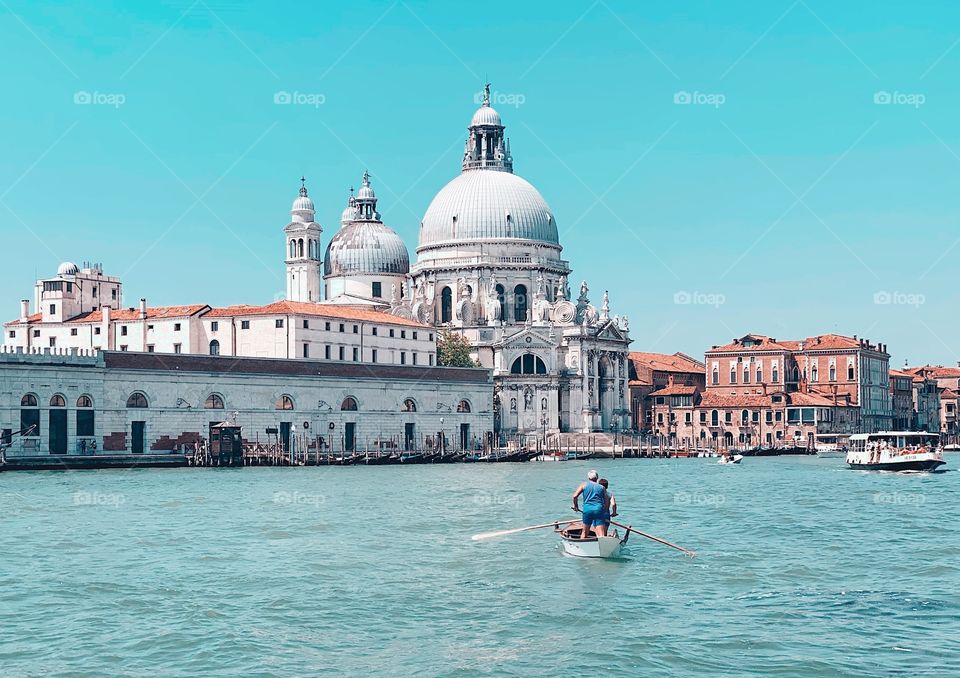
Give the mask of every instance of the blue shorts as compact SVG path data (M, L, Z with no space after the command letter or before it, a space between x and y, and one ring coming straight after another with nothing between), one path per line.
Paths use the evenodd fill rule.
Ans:
M584 507L582 514L582 523L589 528L596 526L605 524L605 513L602 508L592 508Z

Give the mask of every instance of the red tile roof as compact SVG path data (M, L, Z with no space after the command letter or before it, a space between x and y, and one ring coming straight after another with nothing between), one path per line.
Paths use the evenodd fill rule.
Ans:
M5 326L10 326L20 324L27 324L36 322L40 321L42 317L42 313L36 313L28 316L25 323L21 323L20 318L4 323Z
M957 399L960 395L958 392L950 388L944 388L939 391L941 399Z
M926 374L935 378L960 378L960 367L947 367L939 365L934 366L930 365L924 365L926 366L908 367L904 370L912 374Z
M148 307L146 311L147 319L179 318L191 316L211 307L205 304L193 304L195 305L160 307ZM111 319L119 321L132 321L140 319L140 313L138 308L126 308L122 309L111 309ZM103 321L101 309L84 313L64 321L66 323L98 323ZM42 314L38 313L30 316L26 322L31 323L41 322ZM10 325L19 324L19 319L5 324Z
M737 352L750 351L786 351L793 352L804 351L856 349L860 348L860 339L836 334L817 335L800 340L781 340L757 334L748 334L728 344L712 347L707 353ZM755 345L745 346L744 341L752 341ZM870 344L870 349L877 350L876 344Z
M648 394L652 396L689 395L694 395L700 391L699 387L690 385L671 385Z
M378 311L326 304L286 301L278 301L270 304L260 306L248 305L238 305L213 309L204 315L204 317L225 317L267 315L307 315L317 317L327 317L340 319L375 322L402 325L420 328L431 328L431 326Z
M771 407L771 395L731 395L723 394L707 391L702 396L699 407L701 408L710 407L720 408L743 407Z
M630 352L628 356L636 368L644 367L651 370L669 372L689 372L705 374L705 365L701 362L680 352L670 355L666 354L643 352Z
M890 376L895 377L900 377L913 378L917 375L915 373L901 370L891 369L889 371Z
M814 393L804 393L796 392L788 394L788 404L796 406L831 407L835 404L831 399L822 395ZM837 405L840 406L840 401L838 398Z

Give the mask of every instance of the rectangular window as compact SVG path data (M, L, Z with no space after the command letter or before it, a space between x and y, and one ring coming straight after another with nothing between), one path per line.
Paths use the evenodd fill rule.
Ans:
M331 347L328 345L326 345L324 351L324 355L325 359L329 360L331 356Z
M155 351L155 345L150 344L148 345L147 346L147 352L150 353L154 353Z
M765 414L765 420L767 424L769 424L773 423L773 412L768 410Z
M355 346L352 350L352 358L354 362L359 361L359 349Z
M309 344L304 342L303 347L303 357L305 358L309 358Z
M125 326L121 326L121 336L127 336L128 334L128 326L123 325Z
M210 328L212 332L214 332L218 331L219 327L219 325L218 321L212 321L211 324Z
M281 319L276 319L275 322L275 328L283 328L284 326L284 321L281 317Z
M34 330L33 333L33 337L35 338L39 338L40 336L40 330Z
M245 330L250 328L250 321L248 320L242 320L241 323L241 329Z
M776 412L775 413L775 421L779 422L783 420L783 415L782 411L778 411Z
M732 423L732 413L728 411L729 412L725 412L724 417L724 421L727 425Z
M175 343L173 346L173 352L176 354L180 354L181 352L182 345L179 343Z
M406 338L406 332L405 330L401 330L401 338L404 339Z
M750 373L749 368L748 366L744 366L743 373L743 383L747 385L750 381Z
M406 353L401 351L400 356L400 364L402 365L406 364Z
M432 342L434 338L434 337L433 333L429 333L429 338L428 340Z
M343 346L339 347L339 360L343 361L344 359L345 351Z
M373 282L371 286L372 287L371 292L374 298L382 298L382 287L381 282Z
M413 340L417 340L418 338L418 332L414 331L412 333L412 338Z
M800 408L789 408L787 411L787 422L790 423L795 424L800 422Z
M339 332L341 333L345 332L345 324L341 323L339 325Z
M412 364L417 366L418 362L418 354L414 352L413 354L412 352Z
M56 314L56 306L55 304L51 304L50 307L50 313L51 315Z
M98 295L98 290L97 286L94 285L92 288L92 295L93 297L97 297Z
M377 350L373 348L371 355L371 361L374 363L378 362L377 361Z
M707 414L704 410L704 412L700 412L699 419L701 424L706 424L707 420Z
M302 328L305 329L309 329L309 320L307 319L303 319L302 324Z
M656 404L660 405L665 404L665 398L663 397L656 397L655 401L655 405Z
M325 322L325 329L326 331L330 331L331 327L331 323L329 322Z
M71 282L67 282L66 285L66 291L68 292L72 292L73 290L73 283Z
M147 330L149 331L153 331L154 329L154 325L150 324L147 326Z
M91 437L95 435L94 430L94 411L91 409L81 409L77 410L76 421L76 435L79 437Z
M353 334L358 334L359 332L359 326L357 325L353 325Z
M8 334L9 338L13 339L16 338L16 332L14 331L10 331Z
M76 328L71 328L70 333L71 336L77 336L78 334L78 329Z
M433 366L434 364L434 358L433 354L430 354L428 357L428 362L430 366Z
M174 326L174 331L181 331L181 323L175 323Z
M99 327L95 327L94 330L94 334L97 335L101 334L101 328Z
M395 331L392 327L389 331L389 337L391 337L391 338L395 337Z
M371 332L373 336L377 336L378 334L378 328L376 327L372 327Z
M116 288L112 288L111 291L111 295L113 300L116 300L117 298L117 290Z
M55 336L51 336L50 338L49 336L49 346L51 347L55 347L56 345L56 338Z
M848 366L848 375L847 379L851 381L854 380L854 368L851 364L851 366Z
M737 382L737 378L736 369L732 367L731 366L730 373L730 383L732 384L736 384Z
M685 423L687 424L691 424L692 422L692 413L690 412L686 412L685 415Z

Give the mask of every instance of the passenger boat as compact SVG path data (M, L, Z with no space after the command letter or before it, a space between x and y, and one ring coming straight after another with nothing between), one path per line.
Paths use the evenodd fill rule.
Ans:
M933 471L945 463L939 435L926 432L884 431L876 433L856 434L850 436L850 449L846 456L846 462L852 469L892 471Z
M581 539L583 525L579 522L574 522L562 528L558 527L554 529L560 536L563 549L566 554L575 557L600 558L615 558L619 556L623 547L627 542L630 533L628 530L623 539L619 538L618 533L615 529L609 532L606 536L600 537L594 535L592 528L588 539Z
M842 434L815 434L814 447L817 456L824 458L845 458L849 448L849 444L850 436Z
M735 454L733 455L721 455L718 464L739 464L743 459L743 455L739 454Z

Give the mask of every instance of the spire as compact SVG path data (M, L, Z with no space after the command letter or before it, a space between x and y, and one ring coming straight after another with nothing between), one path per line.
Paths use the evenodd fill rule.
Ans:
M301 175L301 187L299 191L299 195L302 197L307 197L308 195L307 188L306 190L305 183L305 177Z
M475 112L468 128L469 135L465 145L462 166L462 170L475 169L488 169L512 172L512 159L509 147L509 143L504 134L504 127L499 114L490 104L491 99L490 82L484 85L482 104Z
M488 81L485 85L482 106L489 107L490 105L490 84Z
M370 183L370 176L369 171L365 170L363 174L361 186L356 195L355 200L358 213L358 220L378 221L381 215L376 211L377 201L375 193Z

